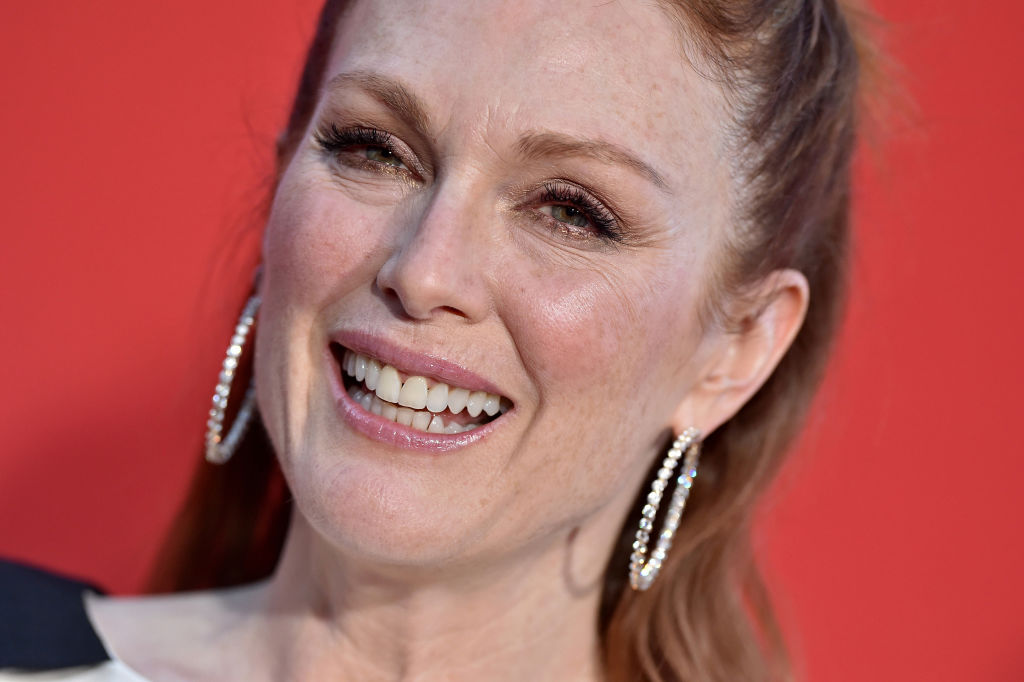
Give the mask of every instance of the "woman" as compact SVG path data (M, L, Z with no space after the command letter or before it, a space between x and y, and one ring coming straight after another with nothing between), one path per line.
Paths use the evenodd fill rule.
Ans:
M776 632L749 554L748 529L754 500L775 471L820 375L839 305L846 236L857 61L847 20L832 1L643 3L515 2L407 4L358 0L325 6L279 155L278 181L266 226L261 274L232 343L211 412L208 457L231 462L217 474L204 473L163 566L177 586L211 585L217 589L141 599L89 599L89 618L115 662L87 673L116 679L365 680L741 680L782 676ZM259 423L233 453L249 407L231 420L250 375L238 359L250 344ZM288 486L282 503L261 440L264 430ZM282 514L290 525L278 559L275 535ZM276 560L272 576L241 587L225 585L264 575Z

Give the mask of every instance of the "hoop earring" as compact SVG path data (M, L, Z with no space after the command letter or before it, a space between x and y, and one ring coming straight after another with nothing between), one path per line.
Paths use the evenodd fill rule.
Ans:
M207 424L205 457L208 462L215 464L223 464L231 458L250 422L254 408L255 396L255 387L250 383L238 412L226 435L222 437L226 407L230 396L233 379L248 336L252 328L260 302L259 296L250 297L242 313L230 342L214 394Z
M634 590L643 591L651 586L666 558L696 475L700 449L700 431L691 427L678 436L669 450L653 482L643 510L630 559L629 573L630 585ZM653 524L665 490L676 466L685 451L686 455L682 472L677 479L677 485L673 493L663 526L649 560L645 562L650 536L653 531Z

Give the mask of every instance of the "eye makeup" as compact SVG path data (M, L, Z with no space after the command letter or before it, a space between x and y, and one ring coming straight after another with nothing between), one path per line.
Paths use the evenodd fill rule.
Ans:
M627 243L627 232L621 218L589 189L574 181L563 178L545 180L533 189L523 193L524 197L520 204L525 210L532 211L534 219L546 228L565 239L583 243L593 241L608 245ZM325 122L315 129L313 137L316 147L334 163L353 169L418 183L423 182L423 175L412 151L389 132L367 124L343 125L333 122Z
M573 232L580 238L593 236L609 242L621 242L623 238L620 221L610 209L579 185L562 180L563 181L548 181L543 184L539 202L552 208L563 208L568 210L559 211L557 218L554 209L548 216L554 221L559 223L558 230ZM587 225L578 225L572 218L582 218Z
M369 126L360 125L340 127L334 122L320 126L314 133L313 138L319 149L337 162L353 168L395 175L410 175L419 180L418 164L413 161L411 152L397 142L391 133Z

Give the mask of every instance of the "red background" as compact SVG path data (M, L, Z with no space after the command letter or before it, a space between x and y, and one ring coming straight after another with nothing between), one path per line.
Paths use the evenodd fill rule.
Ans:
M198 456L205 413L222 351L247 288L258 242L258 207L267 185L273 139L285 113L318 0L252 0L248 3L99 1L47 1L0 5L0 191L3 219L0 259L0 552L94 579L118 592L137 591ZM757 540L801 666L809 680L1024 680L1024 503L1024 449L1013 430L1020 417L1022 305L1021 142L1024 5L1006 0L972 3L950 0L878 0L908 106L900 104L879 153L862 155L857 193L858 240L850 316L831 374L799 451L765 506Z

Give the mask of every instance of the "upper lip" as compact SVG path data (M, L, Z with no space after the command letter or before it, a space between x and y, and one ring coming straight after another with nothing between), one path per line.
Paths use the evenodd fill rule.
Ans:
M354 352L369 356L390 365L411 376L422 376L434 379L452 386L467 389L471 391L482 391L509 398L506 393L490 381L462 365L437 355L412 350L389 340L360 331L352 330L340 330L330 335L330 340Z

